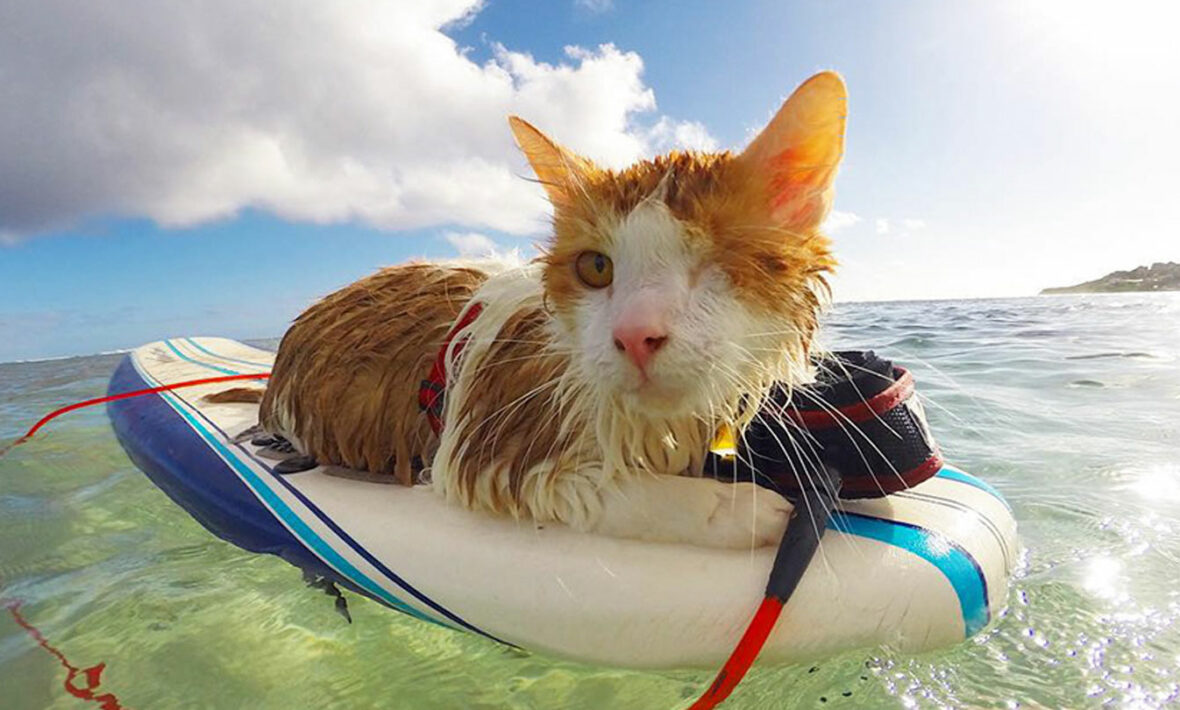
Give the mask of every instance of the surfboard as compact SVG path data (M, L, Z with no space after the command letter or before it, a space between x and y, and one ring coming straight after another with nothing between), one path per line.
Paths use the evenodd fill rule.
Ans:
M234 438L257 422L257 404L211 404L202 398L227 386L211 384L111 402L107 409L117 437L133 461L167 495L213 534L246 550L275 555L411 617L527 650L603 665L637 668L715 667L726 659L762 598L775 549L725 550L618 539L578 532L560 525L499 517L450 505L426 486L384 485L323 467L280 476L252 443ZM759 657L764 664L810 661L851 649L883 646L910 653L955 644L981 631L1003 610L1018 551L1015 520L1003 497L985 482L948 465L927 482L885 498L841 503L820 548ZM269 372L275 354L221 337L186 337L146 344L127 355L110 380L111 394L213 376Z

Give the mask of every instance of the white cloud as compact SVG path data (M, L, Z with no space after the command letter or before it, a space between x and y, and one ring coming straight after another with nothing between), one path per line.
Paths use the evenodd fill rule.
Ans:
M698 122L688 121L675 121L664 116L643 134L647 142L656 152L665 152L674 148L679 148L703 151L715 151L718 147L717 141L710 135L704 125Z
M701 124L678 122L656 113L655 95L643 81L641 56L607 44L593 49L568 47L564 61L552 65L494 44L492 60L477 65L440 28L470 21L481 6L480 0L357 0L350 3L239 1L201 3L161 0L129 10L124 4L41 0L0 5L0 92L6 107L0 120L0 230L22 235L65 225L89 215L143 215L168 226L191 225L256 207L288 219L321 222L359 220L388 230L446 223L523 234L543 229L547 205L512 142L504 117L516 112L567 145L613 167L675 145L710 147L716 144Z
M844 212L832 209L822 226L823 231L830 234L863 221L860 216L850 212Z
M593 13L603 13L613 9L614 4L612 0L574 0L574 4L587 10Z
M445 232L442 237L450 244L455 247L461 257L484 257L493 255L499 252L499 245L489 237L483 234L475 232Z
M895 219L887 217L879 217L875 219L875 230L877 234L881 235L893 233L899 233L903 237L909 236L912 233L926 228L927 225L924 219L917 218L905 218Z

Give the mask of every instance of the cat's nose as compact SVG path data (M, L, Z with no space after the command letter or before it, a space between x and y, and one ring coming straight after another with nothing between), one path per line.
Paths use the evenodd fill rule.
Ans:
M667 332L663 328L651 323L629 323L617 325L612 332L616 349L624 354L638 367L641 372L646 373L647 365L656 352L664 346L668 339Z

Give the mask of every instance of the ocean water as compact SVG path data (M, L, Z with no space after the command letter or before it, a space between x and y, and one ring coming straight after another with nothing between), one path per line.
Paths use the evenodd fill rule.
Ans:
M835 348L873 348L914 370L934 431L949 459L998 487L1015 509L1024 550L1006 612L979 637L942 651L910 656L885 648L858 650L811 665L755 668L725 707L1158 707L1180 701L1180 382L1180 293L840 305L828 316L826 343ZM7 708L335 707L444 708L677 708L686 706L713 677L704 671L636 672L577 664L505 649L490 642L411 620L350 594L351 626L333 611L332 599L303 585L296 570L276 558L247 554L207 534L136 470L117 445L101 407L72 413L0 460L0 706ZM14 438L43 414L61 404L103 394L119 354L45 362L0 364L0 443ZM44 646L18 620L38 630Z

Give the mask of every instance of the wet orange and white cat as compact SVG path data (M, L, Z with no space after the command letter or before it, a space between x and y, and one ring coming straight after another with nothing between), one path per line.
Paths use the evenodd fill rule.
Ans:
M409 484L420 466L437 493L462 506L614 536L732 548L774 543L786 525L792 506L782 497L748 483L726 484L699 476L710 440L723 425L740 432L776 381L799 384L809 379L809 355L833 260L820 226L832 203L833 181L843 149L847 91L838 75L825 71L802 84L741 154L676 152L617 171L601 169L514 116L510 127L553 204L553 231L540 257L528 263L414 263L388 268L328 296L298 317L282 341L261 409L261 424L321 462L389 474ZM448 342L443 430L436 436L418 407L418 391L452 328L476 302L481 312Z

